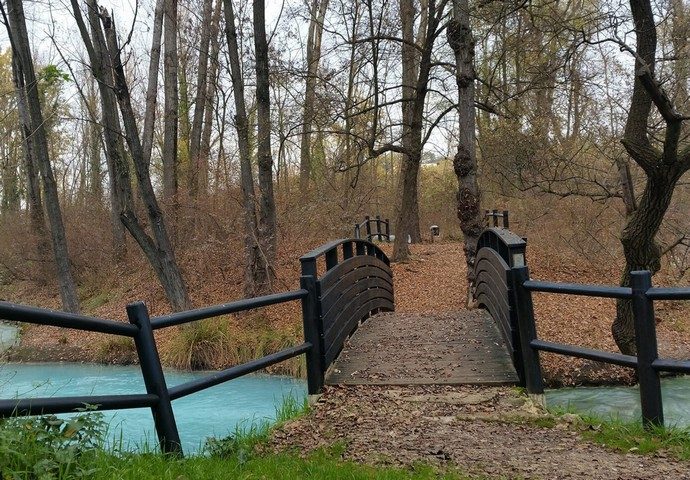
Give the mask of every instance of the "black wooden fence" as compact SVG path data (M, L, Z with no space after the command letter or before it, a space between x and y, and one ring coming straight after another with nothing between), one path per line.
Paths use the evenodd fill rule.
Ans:
M663 405L660 384L660 372L690 373L690 361L683 361L659 358L654 313L654 300L690 300L690 288L661 288L652 286L651 273L647 271L631 272L631 287L589 285L538 281L530 280L528 268L525 264L525 242L517 236L503 229L490 228L480 236L476 267L476 297L479 304L487 309L499 325L505 337L522 383L530 394L543 394L543 380L539 358L540 351L599 361L636 369L639 383L643 425L663 425ZM626 355L587 348L551 342L538 339L531 292L538 292L620 299L632 302L634 318L637 356Z
M120 395L106 395L13 399L0 399L0 417L73 412L87 405L94 406L96 410L109 410L150 407L162 452L182 454L179 435L171 403L175 400L259 370L301 354L306 354L308 389L310 394L318 393L322 388L326 369L358 322L378 311L393 309L393 290L388 258L377 246L360 239L350 239L333 242L302 257L302 273L298 290L231 302L219 305L151 318L144 303L138 302L127 306L128 323L26 306L0 301L0 318L13 321L62 327L129 337L134 339L147 393ZM195 321L297 300L302 302L305 342L260 358L172 387L167 386L153 333L157 329L186 324ZM323 256L325 263L325 272L320 278L317 272L317 264Z
M389 219L382 220L378 214L373 220L370 216L365 216L365 220L361 223L354 225L354 238L362 238L362 228L364 228L366 235L364 238L369 241L373 241L375 239L381 242L383 241L390 242L390 223ZM372 226L376 227L374 232Z

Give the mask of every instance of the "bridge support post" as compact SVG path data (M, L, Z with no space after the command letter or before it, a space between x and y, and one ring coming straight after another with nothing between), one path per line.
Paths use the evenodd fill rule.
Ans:
M143 301L127 305L126 309L130 323L135 325L140 329L134 338L140 366L145 384L147 393L156 395L158 399L157 404L151 408L160 447L163 453L170 453L182 456L183 452L169 394L156 345L148 311Z
M306 289L309 293L302 301L303 322L305 341L312 345L310 349L306 354L307 379L308 385L308 393L312 395L321 393L324 383L325 371L323 357L323 333L322 316L320 298L320 288L319 284L316 280L316 269L315 265L302 263L303 274L300 279L301 288ZM308 271L311 266L314 270L312 274Z
M658 351L653 301L646 296L646 292L652 287L651 275L650 271L633 271L631 275L632 301L635 329L635 334L637 353L637 370L639 385L643 425L647 428L655 426L663 426L664 420L661 390L659 374L653 367L653 363L658 357Z
M529 272L526 266L511 269L513 279L515 300L517 311L518 328L524 373L525 385L528 394L540 395L544 393L543 380L538 351L531 347L531 342L537 338L532 298L531 293L524 286L524 282L529 280Z

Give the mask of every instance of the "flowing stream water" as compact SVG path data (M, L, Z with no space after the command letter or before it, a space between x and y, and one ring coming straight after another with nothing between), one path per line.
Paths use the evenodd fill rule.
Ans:
M545 392L547 407L561 407L578 413L591 414L604 419L618 419L628 421L639 421L641 417L639 390L637 386L631 387L580 387L549 390ZM662 379L662 395L665 425L686 428L690 427L690 376L683 376Z
M253 424L275 420L276 410L288 397L301 404L306 396L306 382L289 377L256 374L242 377L223 384L174 401L173 406L183 449L186 453L199 452L208 437L222 438L235 432L237 428L248 428ZM94 364L53 363L35 364L0 364L0 399L34 397L146 393L139 366L119 366ZM147 445L151 448L157 444L150 408L137 409L103 412L107 423L109 438L126 449L133 450ZM206 375L209 372L187 372L166 370L166 381L169 387Z

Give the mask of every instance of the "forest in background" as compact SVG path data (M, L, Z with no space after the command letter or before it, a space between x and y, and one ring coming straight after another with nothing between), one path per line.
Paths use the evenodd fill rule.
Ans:
M625 3L596 1L480 2L420 0L298 1L273 4L208 0L137 2L133 11L118 3L4 1L3 20L10 35L0 59L0 224L0 278L4 300L92 312L107 305L145 299L154 311L177 310L285 288L295 282L296 257L327 240L351 235L355 223L368 214L391 218L398 241L391 256L405 261L408 235L414 243L428 239L428 226L440 225L443 239L462 241L476 233L478 205L462 203L477 171L482 208L510 209L512 229L529 238L530 255L556 254L578 265L611 265L620 272L631 263L622 243L624 228L644 197L650 179L644 163L629 159L635 149L621 139L648 137L648 151L672 151L668 132L677 132L676 151L687 135L683 114L688 100L688 5L682 0ZM657 236L668 282L687 283L690 241L688 184L679 168ZM647 92L663 91L668 108L651 94L635 117L630 106L637 88L635 60L652 67ZM640 40L633 13L646 5L653 19L654 49ZM643 122L645 132L634 131L630 118ZM473 225L462 231L458 218ZM29 108L34 95L39 112Z

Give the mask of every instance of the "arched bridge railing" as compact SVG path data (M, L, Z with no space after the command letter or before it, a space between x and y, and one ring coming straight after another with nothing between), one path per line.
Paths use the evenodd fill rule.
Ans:
M301 286L314 294L306 299L304 315L306 340L317 346L310 356L311 362L317 368L308 368L310 391L320 389L323 384L325 372L337 357L347 339L354 331L361 321L380 311L394 311L394 297L392 273L389 260L383 251L375 245L362 239L343 239L332 242L314 250L300 258L302 269Z
M378 311L394 309L392 275L386 255L375 245L364 240L348 239L332 242L300 258L302 268L301 289L247 299L151 318L144 303L139 302L127 305L128 323L32 307L0 301L0 319L104 333L133 338L147 392L122 395L97 395L62 397L0 399L0 418L11 416L74 412L87 404L98 410L111 410L149 407L152 413L160 447L163 452L182 454L181 443L172 404L175 400L240 377L302 354L306 356L309 394L318 393L323 386L325 372L359 322ZM253 360L171 387L167 386L154 335L154 330L192 323L196 321L292 301L302 301L304 342Z
M654 302L658 300L690 300L690 287L670 288L652 286L652 274L648 271L631 271L631 283L629 287L560 283L531 280L525 261L525 240L505 229L493 228L484 231L479 240L475 268L476 281L475 297L480 306L486 308L498 324L504 335L522 384L529 394L543 394L544 389L539 355L542 351L579 358L588 359L635 369L638 377L642 421L645 427L664 425L663 404L660 382L662 372L690 374L690 360L679 360L659 357L656 332L656 320L654 312ZM635 343L637 355L627 355L538 339L532 297L533 292L552 294L587 296L618 299L631 302L635 332Z
M524 383L517 313L513 292L513 284L511 268L525 265L525 257L526 241L508 230L499 228L489 228L482 233L478 241L477 252L475 263L475 285L474 296L479 306L485 308L495 320L502 334L521 382Z

